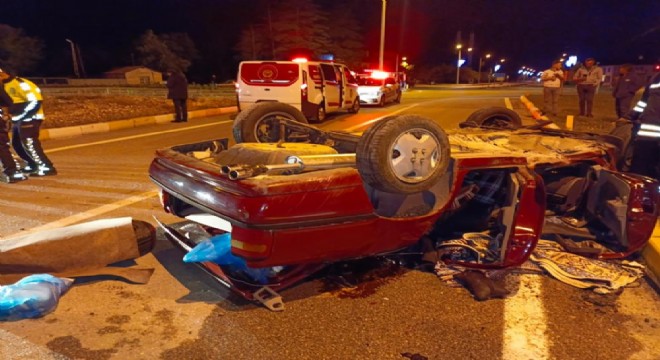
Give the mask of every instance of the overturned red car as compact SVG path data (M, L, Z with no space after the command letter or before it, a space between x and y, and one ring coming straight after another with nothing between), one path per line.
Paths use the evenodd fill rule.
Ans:
M285 104L267 103L241 113L235 122L234 134L238 144L228 147L227 139L180 145L157 151L148 173L161 190L164 210L192 222L208 236L187 236L189 232L164 224L168 239L187 252L204 238L230 231L232 254L245 260L250 268L272 268L267 282L258 282L237 269L208 262L199 264L219 281L249 299L267 302L278 290L289 286L330 263L399 252L415 246L423 236L432 238L434 246L477 232L488 238L492 256L468 260L448 257L442 260L478 268L500 268L516 266L527 260L542 234L560 235L589 245L595 258L623 258L643 248L651 236L658 214L658 181L635 174L617 172L616 165L623 144L616 137L520 126L520 119L501 108L478 111L459 130L445 132L431 120L411 114L384 118L359 136L342 132L325 132L302 123Z

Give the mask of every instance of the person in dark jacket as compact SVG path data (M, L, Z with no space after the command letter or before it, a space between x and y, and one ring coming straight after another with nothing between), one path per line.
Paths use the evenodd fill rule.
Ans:
M168 99L172 99L175 111L175 120L172 122L187 122L187 109L188 87L188 83L184 74L179 71L172 70L167 72L168 76L167 84L168 92Z
M629 64L625 64L619 67L619 75L614 82L612 94L615 99L615 108L617 116L620 118L627 114L631 107L632 100L636 92L641 86L636 76L632 70L632 66Z

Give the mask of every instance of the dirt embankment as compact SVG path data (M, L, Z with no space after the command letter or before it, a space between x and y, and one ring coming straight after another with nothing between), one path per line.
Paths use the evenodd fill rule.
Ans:
M46 119L43 128L56 128L132 118L136 117L174 113L171 100L149 96L92 96L76 95L74 96L53 96L45 97L43 103ZM234 97L212 97L207 98L191 98L188 102L188 111L194 110L234 106L236 102Z

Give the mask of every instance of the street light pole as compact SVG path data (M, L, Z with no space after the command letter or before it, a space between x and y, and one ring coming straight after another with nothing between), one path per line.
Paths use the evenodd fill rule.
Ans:
M386 1L388 0L382 0L382 4L381 27L380 45L379 62L379 70L383 71L384 59L384 50L385 32L386 10Z
M457 67L456 78L456 84L459 84L460 74L460 68L461 52L462 46L461 44L457 44L456 47L456 49L458 49Z
M479 61L478 78L478 83L482 82L481 81L481 70L483 63L483 59L480 55ZM487 59L489 59L491 56L491 54L486 54L485 57Z
M73 67L74 73L77 78L80 78L79 69L77 62L77 56L74 42L69 39L64 39L69 43L70 43L72 55Z

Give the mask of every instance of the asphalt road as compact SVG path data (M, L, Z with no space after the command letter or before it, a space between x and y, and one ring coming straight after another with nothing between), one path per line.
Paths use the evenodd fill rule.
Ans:
M138 266L156 268L150 283L142 286L109 279L93 279L78 283L62 298L56 311L40 319L0 323L0 359L404 359L402 353L419 354L434 359L660 359L660 302L657 293L645 282L616 296L604 296L573 288L545 276L508 276L509 286L517 291L508 299L476 302L465 289L448 287L431 274L414 271L393 272L361 284L349 292L333 290L326 279L309 280L282 293L287 309L278 314L244 301L215 284L203 271L181 262L182 254L161 237L154 252L134 261ZM147 170L155 149L182 143L232 136L228 115L194 120L187 124L166 124L45 142L45 146L60 175L0 186L0 236L5 237L35 228L48 229L94 219L125 216L152 222L153 215L170 224L180 220L161 211L155 187L148 179ZM531 90L512 88L496 90L413 90L405 94L402 103L381 108L365 108L355 115L341 114L330 117L320 128L361 131L378 119L394 113L415 113L434 119L444 127L453 128L470 113L481 106L504 105L507 97L516 108L518 96Z

